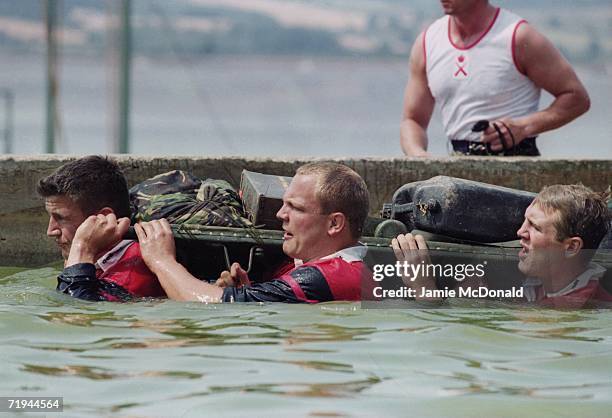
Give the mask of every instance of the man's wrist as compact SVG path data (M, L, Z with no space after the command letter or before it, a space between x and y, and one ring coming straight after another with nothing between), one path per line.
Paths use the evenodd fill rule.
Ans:
M74 241L71 246L70 253L65 265L67 267L75 264L82 263L88 263L95 264L95 254L85 243L78 241Z
M515 136L518 144L524 140L524 139L538 135L533 131L532 126L528 121L523 119L519 119L514 121L514 125L517 127L519 132L516 133L512 132Z
M171 258L165 259L158 259L153 261L148 267L155 275L159 276L160 274L165 272L170 273L179 266L181 266L175 259Z
M429 157L431 156L429 152L427 150L423 149L412 149L409 154L408 157L415 157L420 158Z

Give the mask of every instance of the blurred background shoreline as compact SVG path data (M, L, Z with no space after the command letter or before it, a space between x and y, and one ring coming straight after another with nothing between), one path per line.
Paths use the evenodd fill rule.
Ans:
M131 69L130 152L145 155L188 155L274 157L400 157L399 126L404 87L408 77L408 54L414 37L430 22L441 15L439 2L421 0L408 3L394 0L345 2L336 1L214 0L184 0L178 1L132 0L133 55ZM118 1L58 0L58 28L57 153L109 153L116 111L116 60L113 55L116 41ZM591 93L592 107L588 114L562 129L542 135L539 141L543 157L612 158L612 123L608 115L612 104L612 8L608 1L521 0L493 2L523 15L562 49ZM45 33L43 0L0 1L0 3L0 89L9 89L13 96L13 154L37 154L45 151ZM438 156L447 155L447 146L436 114L429 129L431 151ZM7 117L0 101L0 124ZM543 95L542 107L551 101L550 95Z

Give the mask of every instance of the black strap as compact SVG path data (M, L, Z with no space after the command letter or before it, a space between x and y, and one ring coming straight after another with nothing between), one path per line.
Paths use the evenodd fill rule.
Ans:
M502 147L502 151L505 156L506 150L507 152L507 147L505 143L504 136L497 124L493 123L492 125L497 133L501 143Z
M516 141L516 140L512 132L512 131L507 124L502 121L498 122L505 127L509 134L512 140L512 146L509 150L507 147L504 140L505 138L501 131L495 123L493 125L496 131L497 132L503 147L504 151L504 155L515 155L515 152L517 148Z
M454 152L465 155L480 156L499 156L503 155L510 156L541 156L536 144L535 137L531 137L525 139L512 148L502 151L495 151L491 150L490 145L478 141L460 140L455 139L451 140Z

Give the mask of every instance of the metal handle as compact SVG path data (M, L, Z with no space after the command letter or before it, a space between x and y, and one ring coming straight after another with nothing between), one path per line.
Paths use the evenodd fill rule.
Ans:
M393 208L392 211L394 216L398 214L401 214L410 213L414 212L415 206L414 202L408 202L410 203L400 204L393 204Z
M256 250L264 250L260 247L256 246L252 246L249 251L249 256L248 265L246 270L246 274L250 272L253 264L253 260L254 256ZM231 270L231 263L229 253L229 251L225 245L221 245L222 249L223 248L225 260L228 272L229 271Z

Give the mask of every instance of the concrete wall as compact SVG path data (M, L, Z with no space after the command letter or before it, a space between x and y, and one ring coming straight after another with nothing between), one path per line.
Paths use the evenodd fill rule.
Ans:
M366 159L338 160L350 166L362 175L368 185L371 195L371 213L376 213L381 207L383 202L389 201L394 191L405 183L427 179L437 175L445 175L475 180L520 189L535 191L548 184L581 182L597 190L602 190L612 183L612 160L556 160L521 158L485 158L414 159ZM45 235L47 220L41 199L37 197L35 189L38 179L50 173L59 166L75 157L54 155L29 157L0 157L0 266L37 266L59 259L59 253L52 242ZM223 178L238 186L242 169L265 173L292 176L296 168L309 160L249 159L245 158L207 158L177 157L151 158L128 156L116 156L126 175L130 186L154 175L174 169L183 169L203 178Z

